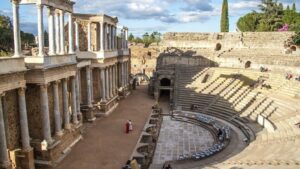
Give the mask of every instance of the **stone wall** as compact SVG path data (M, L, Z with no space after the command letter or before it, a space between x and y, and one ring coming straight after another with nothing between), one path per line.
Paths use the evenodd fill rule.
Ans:
M142 44L131 44L133 45L129 46L131 51L131 73L135 75L135 74L142 73L145 71L145 73L148 77L152 76L153 70L155 70L156 66L156 61L160 53L160 45L153 44L147 48Z

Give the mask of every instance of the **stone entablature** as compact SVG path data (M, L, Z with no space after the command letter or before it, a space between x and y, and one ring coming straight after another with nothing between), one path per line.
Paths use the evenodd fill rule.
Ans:
M118 18L117 17L113 17L105 14L86 14L74 13L74 15L73 15L76 19L77 21L94 22L101 22L116 26L117 26L118 20Z
M19 0L20 1L20 4L37 4L49 6L54 8L62 10L68 12L73 12L73 5L76 3L70 0ZM17 0L15 0L15 1L19 1Z
M7 74L17 72L22 72L27 70L27 68L25 66L24 58L17 58L5 57L1 57L0 60L0 75L3 74Z
M46 69L54 67L64 66L65 65L76 64L76 55L72 54L66 54L64 55L47 56L41 57L25 57L26 66L31 69Z

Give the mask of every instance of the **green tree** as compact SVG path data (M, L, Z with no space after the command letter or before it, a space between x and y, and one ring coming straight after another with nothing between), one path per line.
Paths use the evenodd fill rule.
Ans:
M292 9L295 13L296 11L296 5L297 4L293 3Z
M227 0L223 0L222 10L221 19L221 32L229 32L229 19L228 6L228 2Z
M128 39L131 43L134 39L134 36L131 32L128 38Z
M238 20L237 24L237 28L238 27L240 31L245 32L252 32L256 31L257 27L257 26L259 23L260 18L262 17L255 12L253 12L248 14L247 14Z

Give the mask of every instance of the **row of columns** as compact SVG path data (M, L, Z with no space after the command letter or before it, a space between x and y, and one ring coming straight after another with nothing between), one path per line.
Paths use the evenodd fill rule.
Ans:
M62 55L66 54L65 49L65 36L64 23L65 25L64 18L65 12L61 10L56 9L52 7L48 7L48 20L49 42L49 55ZM20 25L19 4L19 0L12 0L13 16L13 21L14 43L14 57L21 57L22 53L21 52L21 46ZM38 34L38 56L42 57L45 55L44 48L44 20L43 13L44 5L37 4ZM73 28L72 13L68 13L69 21L69 49L68 54L74 54L73 35Z
M117 48L117 29L114 25L106 23L100 22L99 25L100 25L99 29L100 33L99 32L100 38L99 36L100 42L100 51L111 50L116 50ZM87 41L88 51L92 51L93 50L91 44L91 26L92 22L89 22L88 25ZM79 46L79 41L78 28L75 29L76 33L76 48L78 49L77 43ZM76 27L78 27L77 25Z
M117 75L118 69L116 64L104 68L100 68L100 83L99 81L101 92L101 100L105 102L116 96L118 93L117 91L118 89L117 85L118 79L117 80L118 76Z
M25 92L25 88L19 88L18 91L18 105L19 109L20 125L21 137L22 151L29 151L32 149L30 145L30 139L28 125L26 103ZM0 169L1 167L5 168L9 166L10 162L8 154L5 129L3 105L2 100L3 95L4 97L4 93L0 94Z
M124 62L120 63L120 69L121 69L119 73L120 73L120 79L119 86L124 88L125 86L126 88L129 82L129 62L127 61Z
M71 84L71 114L69 111L69 104L68 83L68 79L62 79L62 81L58 81L53 82L53 99L55 126L55 131L56 135L60 136L63 134L61 114L59 108L59 98L58 85L60 82L62 83L63 105L64 128L64 129L68 130L71 129L71 116L72 118L72 122L75 126L79 123L78 116L80 111L78 105L76 86L78 85L77 76L72 76L69 80ZM42 117L43 134L44 140L46 140L48 144L52 144L54 141L52 138L51 134L50 119L49 115L48 94L48 84L41 84L40 87L40 101ZM72 114L72 116L69 115Z

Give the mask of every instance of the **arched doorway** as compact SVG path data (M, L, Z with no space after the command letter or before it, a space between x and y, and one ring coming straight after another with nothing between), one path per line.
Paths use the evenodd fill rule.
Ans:
M161 85L160 92L160 98L164 100L170 100L170 96L171 92L170 93L171 84L171 80L167 78L164 78L160 80L160 87Z
M245 67L246 69L251 67L251 63L252 62L248 61L245 63Z
M167 78L164 78L160 80L160 86L171 86L171 80Z

